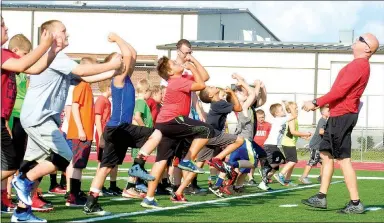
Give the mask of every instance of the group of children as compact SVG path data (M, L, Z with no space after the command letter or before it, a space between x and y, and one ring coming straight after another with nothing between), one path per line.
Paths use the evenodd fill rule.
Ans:
M210 165L209 190L217 196L222 197L244 192L244 186L257 184L253 178L255 169L260 162L261 181L257 186L262 190L269 190L272 176L282 185L295 186L291 179L292 172L297 161L296 144L298 137L308 140L313 134L298 131L297 106L293 101L270 105L270 112L273 117L270 123L266 122L264 110L256 109L266 103L266 89L263 83L257 79L251 87L238 73L231 76L237 84L232 88L221 89L206 85L210 75L192 54L191 45L188 40L182 39L177 44L177 57L174 61L164 56L158 60L157 73L166 82L164 87L154 86L146 79L140 80L135 88L131 80L137 57L136 49L115 33L109 34L108 41L117 44L121 53L110 53L101 64L91 57L82 58L79 65L61 51L69 44L64 23L57 20L51 20L42 24L41 44L33 52L29 40L20 34L9 41L9 50L2 48L2 200L2 212L8 212L14 209L11 222L47 222L35 216L32 211L51 211L54 205L42 197L38 186L44 176L50 174L51 185L49 193L64 194L67 206L81 206L86 215L107 215L97 200L101 196L121 196L143 200L140 205L147 208L159 208L154 194L169 194L172 201L176 203L188 202L184 194L202 194L207 192L197 185L197 174L204 173L203 167L206 162ZM310 143L311 158L300 181L309 185L308 175L310 168L319 162L318 147L329 110L325 107L321 109L322 117ZM87 195L81 190L82 170L87 167L94 137L96 141L98 168ZM124 161L129 147L134 162L128 172L127 186L121 190L116 184L118 168ZM228 114L236 113L237 125L233 134L228 133L226 121ZM19 200L17 207L10 201L10 189L6 184L11 181ZM146 171L145 164L148 158L156 149L156 159L150 173ZM101 93L95 103L90 83L97 82ZM2 45L8 41L7 28L2 17ZM210 110L206 115L201 106L201 102L210 104ZM110 185L108 189L103 185L110 174ZM57 171L61 171L61 183L57 183ZM278 174L280 164L286 164ZM284 154L278 148L281 143Z

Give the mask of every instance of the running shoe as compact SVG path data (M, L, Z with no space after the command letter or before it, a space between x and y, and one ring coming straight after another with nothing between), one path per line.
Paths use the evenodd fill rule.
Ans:
M136 164L129 169L128 174L128 175L133 177L137 177L146 181L152 181L156 178L147 173L147 171L142 169L139 164Z
M87 198L87 201L83 208L83 213L85 213L87 215L94 215L101 216L110 215L111 213L103 210L98 202L98 198L96 198L91 195L90 194Z
M30 208L25 212L17 213L17 211L15 210L11 218L11 222L47 222L47 220L39 218L34 215L33 214L31 208Z
M14 177L12 181L12 185L15 189L18 197L23 203L30 206L31 204L32 206L32 200L30 195L34 182L29 180L26 178L22 179L20 178L22 173L21 172L18 176Z
M179 168L183 170L186 170L187 171L196 173L201 174L205 173L205 171L203 169L196 166L195 163L189 160L185 161L184 160L180 160L179 164L178 165Z
M302 203L308 206L310 206L316 208L326 209L327 207L327 202L326 198L321 198L323 199L318 198L318 195L315 195L307 199L302 200Z
M175 194L171 196L170 199L173 203L187 203L188 201L184 196L183 194L179 195L177 194Z
M155 209L159 209L162 207L159 207L157 201L156 203L156 199L154 199L151 201L150 202L147 198L143 198L145 199L141 202L140 206L141 204L142 207Z
M365 210L364 205L360 201L358 205L354 205L351 200L350 202L346 204L346 206L342 209L338 211L338 213L343 214L361 214L365 212Z

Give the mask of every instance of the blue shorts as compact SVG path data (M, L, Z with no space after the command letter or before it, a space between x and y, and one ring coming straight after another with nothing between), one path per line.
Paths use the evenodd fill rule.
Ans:
M240 160L247 160L251 162L256 168L257 164L257 156L253 143L245 139L244 142L238 149L231 153L229 160L230 165L231 164L236 162ZM247 168L240 168L240 172L243 173L249 173L251 169Z
M62 132L65 140L66 140L67 143L70 149L72 150L73 145L72 144L72 140L71 139L67 139L67 134L64 132Z

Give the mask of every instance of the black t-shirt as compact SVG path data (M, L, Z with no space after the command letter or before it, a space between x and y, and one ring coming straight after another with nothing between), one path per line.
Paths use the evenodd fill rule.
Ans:
M212 102L211 105L209 112L207 116L207 123L211 125L217 130L221 131L224 129L226 120L228 114L232 112L233 108L234 105L224 100L221 100L216 102Z

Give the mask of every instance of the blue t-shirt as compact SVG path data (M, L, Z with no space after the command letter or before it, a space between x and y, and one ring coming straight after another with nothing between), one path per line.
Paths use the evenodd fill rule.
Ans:
M124 124L131 124L132 122L133 115L135 104L135 90L133 85L129 76L127 76L124 81L124 87L120 88L114 86L113 79L111 84L112 98L112 114L107 126L111 127L115 127Z

